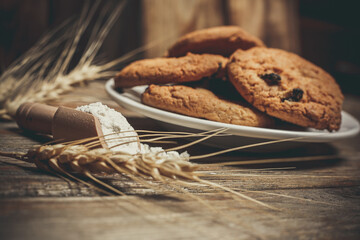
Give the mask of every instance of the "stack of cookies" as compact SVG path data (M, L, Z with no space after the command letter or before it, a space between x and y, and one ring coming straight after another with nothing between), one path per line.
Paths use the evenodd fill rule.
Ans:
M172 46L168 50L164 58L147 59L134 62L123 69L115 76L115 85L116 89L145 85L150 85L142 96L142 103L161 109L195 117L232 124L259 127L272 127L276 124L283 121L305 127L310 127L318 129L338 130L341 122L341 111L343 96L339 87L333 78L321 68L292 53L280 49L266 48L262 41L236 26L223 26L192 32L182 37Z

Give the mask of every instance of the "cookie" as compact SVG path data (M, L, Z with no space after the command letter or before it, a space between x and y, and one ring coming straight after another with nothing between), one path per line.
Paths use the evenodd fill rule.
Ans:
M245 101L236 103L219 98L209 90L201 88L195 88L179 85L168 86L150 85L142 96L142 102L148 105L165 110L182 114L189 116L208 119L209 120L232 124L261 127L268 127L273 126L274 122L273 119L248 105Z
M165 55L169 57L177 57L186 55L188 52L197 53L208 53L222 55L227 57L231 55L235 50L240 49L245 50L257 46L261 46L265 47L264 43L259 39L246 32L239 27L235 26L222 26L220 27L216 27L205 29L195 31L187 34L180 38L174 45L170 47Z
M141 85L156 84L177 83L193 81L199 80L205 77L216 75L220 77L225 74L226 66L228 59L219 55L203 54L192 54L190 53L185 56L178 58L162 58L148 59L137 61L129 65L119 72L115 77L115 88L131 87Z
M231 57L228 67L228 77L232 83L245 100L261 111L285 121L305 127L310 127L318 129L338 130L341 122L341 112L343 96L339 87L333 78L324 70L295 54L287 52L283 50L266 48L253 48L246 51L240 50L236 51Z

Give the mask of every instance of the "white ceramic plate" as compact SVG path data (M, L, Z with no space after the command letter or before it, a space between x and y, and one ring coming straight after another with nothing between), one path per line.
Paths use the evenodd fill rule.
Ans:
M114 88L114 82L111 78L106 84L106 90L111 97L120 105L126 108L162 122L165 127L170 130L187 130L192 129L193 131L206 130L210 130L220 128L229 128L227 132L236 136L233 136L221 138L213 143L218 146L220 145L227 147L244 143L251 143L255 140L264 139L278 139L304 137L295 141L299 142L329 142L346 138L352 137L358 134L360 129L358 121L349 114L343 111L342 114L342 123L339 131L334 132L322 131L310 128L298 130L279 129L275 129L243 126L223 123L202 119L187 116L158 109L142 104L140 98L147 86L140 86L127 89L122 93L117 92Z

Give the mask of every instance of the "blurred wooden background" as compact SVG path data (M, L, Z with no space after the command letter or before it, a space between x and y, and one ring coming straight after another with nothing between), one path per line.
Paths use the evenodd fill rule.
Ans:
M162 38L167 40L145 52L142 57L152 57L161 56L165 49L180 36L192 30L220 25L239 25L251 33L261 38L268 46L288 50L299 54L322 67L334 75L344 91L348 93L360 94L358 80L360 76L360 46L359 15L355 0L319 0L315 1L307 0L185 0L178 1L171 0L131 0L126 3L125 9L106 40L100 54L110 60L142 45ZM80 13L85 1L81 0L0 0L0 74L13 61L31 46L46 31L58 25L65 20ZM100 7L111 2L115 4L121 1L109 0L100 2Z

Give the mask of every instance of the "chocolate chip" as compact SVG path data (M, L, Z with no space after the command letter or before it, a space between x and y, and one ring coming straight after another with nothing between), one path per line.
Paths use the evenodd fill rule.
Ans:
M290 93L291 94L287 97L281 99L282 102L287 101L298 102L302 99L304 91L302 89L298 88L294 88Z
M293 101L296 101L297 102L301 100L303 96L303 92L304 93L302 89L298 88L294 88L292 91L292 97Z
M275 73L269 73L271 74L266 74L260 75L260 78L264 80L268 85L278 85L281 80L281 76Z

